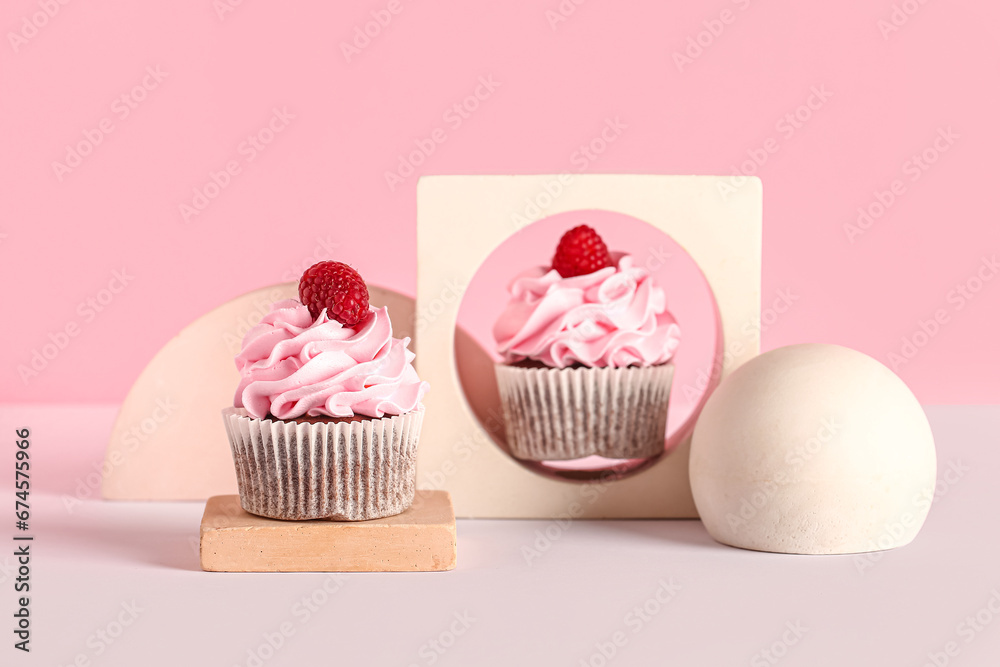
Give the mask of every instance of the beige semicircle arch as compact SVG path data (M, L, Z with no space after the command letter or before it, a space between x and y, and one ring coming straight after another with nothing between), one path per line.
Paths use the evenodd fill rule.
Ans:
M227 302L191 323L159 350L139 376L123 402L106 451L102 489L103 498L115 500L205 500L212 495L237 493L235 471L221 415L222 408L231 406L239 377L233 361L245 332L262 318L274 301L297 297L297 283L289 282L259 289ZM389 307L396 337L414 337L415 303L411 297L369 284L371 304Z

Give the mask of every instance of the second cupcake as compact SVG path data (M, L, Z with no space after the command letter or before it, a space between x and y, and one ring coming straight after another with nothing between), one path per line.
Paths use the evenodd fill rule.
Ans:
M511 454L519 459L540 461L577 459L593 455L619 459L647 458L663 452L669 396L674 368L671 361L680 341L680 329L666 307L666 296L647 270L637 265L630 255L610 253L596 230L581 225L563 235L550 266L532 268L518 275L509 287L510 301L493 327L502 362L496 369Z

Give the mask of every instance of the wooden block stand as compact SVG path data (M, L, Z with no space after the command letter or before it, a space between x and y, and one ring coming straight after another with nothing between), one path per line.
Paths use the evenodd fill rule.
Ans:
M456 567L457 547L455 515L450 494L443 491L418 491L413 506L402 514L388 518L363 522L307 521L282 521L251 515L241 508L238 495L214 496L208 500L201 525L200 553L202 570L225 572L410 572L447 571Z

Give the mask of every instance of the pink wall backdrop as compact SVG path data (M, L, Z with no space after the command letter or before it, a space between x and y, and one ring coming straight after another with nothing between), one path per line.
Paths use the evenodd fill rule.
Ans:
M509 3L396 0L344 2L7 0L0 11L0 275L4 318L0 392L1 401L119 401L150 356L181 327L218 303L258 286L292 278L315 258L334 256L352 262L371 281L409 293L414 292L415 186L419 174L557 172L700 174L756 173L765 185L764 308L779 297L794 300L787 312L766 319L763 336L765 348L801 341L829 341L855 347L893 365L926 404L1000 402L998 320L1000 231L993 204L1000 147L996 78L1000 63L995 33L1000 6L986 1L848 0L834 4L773 0L653 1L549 0Z

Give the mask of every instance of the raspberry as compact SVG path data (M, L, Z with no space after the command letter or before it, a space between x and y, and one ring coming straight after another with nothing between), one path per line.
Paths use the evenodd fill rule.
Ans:
M314 319L318 318L325 307L328 316L349 327L356 325L369 314L369 296L366 284L357 271L344 263L333 261L324 261L313 265L304 272L299 283L299 297Z
M588 226L582 225L567 231L561 238L551 265L562 277L567 278L593 273L601 269L614 266L607 247L595 230Z

